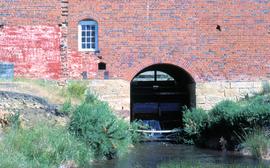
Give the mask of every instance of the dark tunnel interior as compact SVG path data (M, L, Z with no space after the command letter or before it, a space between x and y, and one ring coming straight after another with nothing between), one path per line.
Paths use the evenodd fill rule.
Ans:
M154 121L159 124L154 124L152 129L169 130L183 126L182 120L182 116L183 106L189 108L195 106L195 83L192 77L184 70L176 66L168 64L157 64L148 67L139 72L133 79L131 82L131 121L137 120L148 121Z

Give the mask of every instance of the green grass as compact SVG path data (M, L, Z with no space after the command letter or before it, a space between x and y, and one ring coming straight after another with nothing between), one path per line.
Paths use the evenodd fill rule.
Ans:
M43 124L39 124L32 128L18 129L11 129L5 134L4 138L0 143L0 167L2 168L25 167L29 168L33 167L52 168L57 168L60 164L71 160L81 167L88 167L90 159L92 158L92 154L87 145L82 142L78 140L72 135L64 128L59 126L55 126Z
M16 78L12 81L17 82L24 82L28 83L32 84L31 83L44 87L48 87L57 86L57 82L53 80L41 79L34 79L20 78Z

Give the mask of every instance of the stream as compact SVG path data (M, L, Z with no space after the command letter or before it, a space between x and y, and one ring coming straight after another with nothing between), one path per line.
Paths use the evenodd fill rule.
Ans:
M155 168L162 163L173 161L182 162L182 161L187 162L203 163L218 164L241 164L241 166L248 166L255 167L259 165L259 161L250 157L231 152L224 153L219 151L205 149L201 149L191 145L183 145L160 142L148 142L146 143L142 143L135 146L130 153L120 159L116 159L105 161L94 162L93 165L94 168ZM270 167L270 161L264 161L263 164L266 167Z

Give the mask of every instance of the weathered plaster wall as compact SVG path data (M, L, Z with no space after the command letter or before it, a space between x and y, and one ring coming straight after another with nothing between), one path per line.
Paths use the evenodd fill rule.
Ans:
M40 78L55 79L59 79L61 72L60 54L59 45L59 40L60 32L59 27L49 26L6 26L0 30L0 62L10 62L14 63L15 67L15 76L18 77Z

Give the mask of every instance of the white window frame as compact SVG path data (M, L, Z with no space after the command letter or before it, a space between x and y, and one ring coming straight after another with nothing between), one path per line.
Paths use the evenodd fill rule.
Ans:
M98 25L96 21L90 20L86 20L84 21L80 21L78 25L78 50L81 51L98 51ZM95 48L82 48L82 25L86 25L95 26Z

